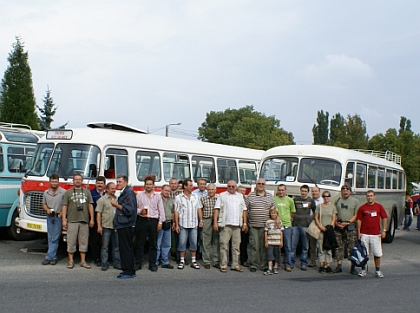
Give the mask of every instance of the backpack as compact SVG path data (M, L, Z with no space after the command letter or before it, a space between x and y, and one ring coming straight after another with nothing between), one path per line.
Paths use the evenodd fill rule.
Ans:
M349 259L355 267L363 267L367 264L369 259L366 246L359 240L358 240L352 250L351 255Z

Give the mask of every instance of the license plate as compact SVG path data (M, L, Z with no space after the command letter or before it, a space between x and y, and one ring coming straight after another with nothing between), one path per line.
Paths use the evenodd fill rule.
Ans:
M30 223L27 223L27 228L35 229L40 230L42 229L42 225Z

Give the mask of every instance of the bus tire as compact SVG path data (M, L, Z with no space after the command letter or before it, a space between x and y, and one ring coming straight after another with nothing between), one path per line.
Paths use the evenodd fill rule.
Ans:
M398 221L397 214L395 208L394 208L392 212L390 224L388 225L390 225L385 237L383 240L384 243L392 243L395 235L395 232L398 226Z
M11 225L8 229L8 234L13 240L20 241L26 241L33 240L37 238L37 233L29 231L24 231L21 229L18 233L18 228L15 224L15 220L18 216L18 213L17 208L14 213L13 213Z

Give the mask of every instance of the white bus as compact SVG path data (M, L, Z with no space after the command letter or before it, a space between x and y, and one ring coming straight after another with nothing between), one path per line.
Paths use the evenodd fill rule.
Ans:
M406 186L405 172L401 166L401 157L389 151L384 153L366 150L355 151L336 147L313 145L291 145L272 148L265 152L261 161L259 176L267 181L267 189L275 193L279 184L287 185L288 196L300 196L300 186L307 184L310 188L316 185L323 191L328 190L332 195L332 201L338 198L342 184L347 183L351 186L353 195L358 198L361 204L366 202L365 193L369 190L373 190L376 195L376 201L384 206L388 215L388 231L384 242L392 242L397 227L404 217L404 206Z
M28 240L34 238L34 233L30 232L21 232L15 226L14 221L18 214L17 208L19 203L18 192L21 184L21 180L25 173L31 166L31 161L37 142L46 132L32 130L30 126L21 124L0 122L0 215L0 227L6 227L9 234L14 240Z
M264 151L216 144L151 135L144 131L115 123L90 123L87 128L78 129L50 130L43 139L39 141L34 156L33 165L22 180L20 200L20 215L14 220L18 227L39 232L46 232L46 214L41 205L44 190L49 188L49 176L54 173L58 174L60 178L60 186L66 189L72 188L72 176L76 173L82 174L84 178L84 185L89 189L94 188L96 176L104 175L108 182L115 181L117 175L124 174L129 177L129 183L136 192L143 189L143 177L150 174L156 177L156 190L160 191L163 184L167 184L172 177L180 180L191 178L195 183L200 178L205 178L207 182L216 184L217 192L226 190L228 180L234 180L250 189L256 180L258 164Z

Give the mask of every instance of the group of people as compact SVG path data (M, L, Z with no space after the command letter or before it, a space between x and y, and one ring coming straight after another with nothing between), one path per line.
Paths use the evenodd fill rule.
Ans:
M106 272L110 265L123 271L116 277L123 279L136 277L135 272L142 269L145 247L148 243L148 270L157 272L159 264L164 269L174 269L170 262L171 247L175 249L177 268L181 271L188 263L192 269L201 269L196 257L199 251L205 269L216 268L225 274L229 266L232 271L243 272L243 267L248 267L251 273L261 269L265 275L277 274L282 263L286 272L291 272L295 266L297 245L301 242L300 269L304 271L319 264L319 273L342 273L342 261L350 256L350 251L357 240L361 240L374 256L376 277L383 277L380 267L380 259L382 255L381 240L385 236L386 220L387 216L383 206L375 202L374 191L367 191L367 202L359 207L359 201L351 196L351 187L346 184L342 186L340 197L331 204L331 193L324 191L321 196L318 186L313 186L309 197L310 188L306 185L300 186L300 195L292 199L287 194L287 187L283 184L279 184L275 196L265 190L265 179L258 179L255 190L246 195L246 188L232 180L227 183L227 191L217 194L215 185L200 178L194 191L192 179L184 179L180 190L178 180L174 178L161 188L161 193L155 192L155 181L153 176L145 176L144 181L144 191L134 192L128 184L128 177L120 174L115 182L107 183L102 175L97 178L95 188L90 191L82 187L83 176L75 174L73 178L74 187L66 191L58 186L59 176L53 173L50 178L50 188L44 192L43 205L47 214L48 252L42 264L57 264L57 250L62 229L67 230L67 247L68 259L67 268L71 269L75 266L73 258L78 241L80 257L80 266L88 269L92 266L85 261L88 247L89 231L92 256L96 265ZM308 236L307 230L312 220L320 230L319 238ZM366 276L366 269L359 271L352 265L351 274ZM185 258L187 247L190 252L191 260L189 264ZM327 246L332 236L336 241L336 246ZM333 259L338 263L335 269L331 267ZM281 262L281 251L284 247L284 258ZM107 252L112 247L112 258ZM121 193L116 197L117 188Z

